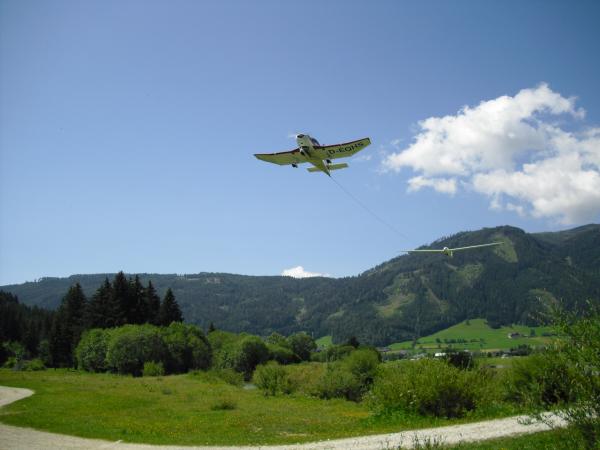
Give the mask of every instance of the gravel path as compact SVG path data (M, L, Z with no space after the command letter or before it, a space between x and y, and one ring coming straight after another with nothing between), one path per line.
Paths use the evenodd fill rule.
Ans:
M548 425L537 422L527 424L527 416L516 416L508 418L458 425L379 435L341 439L304 444L254 447L207 447L159 446L143 444L134 444L76 437L52 433L0 424L0 450L22 450L75 449L89 450L94 449L139 450L256 450L260 449L271 450L340 450L344 449L361 450L371 450L394 449L399 447L411 448L416 440L422 443L427 441L448 444L463 442L470 442L549 430ZM31 390L0 386L0 407L34 394ZM566 426L565 421L558 416L548 413L546 417L556 426Z

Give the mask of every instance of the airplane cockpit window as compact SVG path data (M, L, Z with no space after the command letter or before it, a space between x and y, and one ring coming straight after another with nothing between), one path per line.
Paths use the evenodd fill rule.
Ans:
M321 145L319 143L315 138L311 138L311 140L313 144L313 145L317 145L317 146Z

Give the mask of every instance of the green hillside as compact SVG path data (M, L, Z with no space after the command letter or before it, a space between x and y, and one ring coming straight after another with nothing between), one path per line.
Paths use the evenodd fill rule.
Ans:
M529 327L521 325L504 326L496 329L491 328L484 319L471 319L460 323L425 337L419 338L415 347L425 350L431 350L443 348L450 346L455 349L484 350L502 350L516 347L520 345L541 346L548 344L554 334L552 327L542 326ZM392 350L411 349L413 345L413 341L398 342L389 346ZM509 335L513 335L512 339Z
M343 342L353 335L361 342L382 345L427 336L470 318L483 317L493 328L518 323L529 327L540 324L551 306L561 302L568 308L580 308L589 299L600 301L600 225L588 225L563 232L529 234L518 228L505 226L458 233L432 242L430 248L467 246L490 241L504 242L501 246L456 253L452 259L440 254L412 254L399 256L357 276L337 279L319 277L302 279L278 276L262 277L217 273L205 273L181 275L139 274L143 284L151 279L161 297L169 287L173 290L187 321L205 328L212 322L219 329L267 336L275 331L285 335L304 330L315 336L331 336L335 343ZM112 278L113 274L75 275L68 278L45 278L34 282L0 287L18 296L23 304L55 308L71 285L80 282L87 296L93 295L106 276Z

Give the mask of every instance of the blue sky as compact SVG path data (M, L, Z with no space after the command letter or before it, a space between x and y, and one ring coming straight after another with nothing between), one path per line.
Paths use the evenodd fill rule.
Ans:
M558 230L599 220L600 200L595 192L599 178L600 74L600 6L599 2L517 1L398 2L302 1L214 1L29 1L0 1L0 285L74 273L125 272L192 273L204 271L275 275L293 267L334 276L354 275L399 254L399 250L424 244L455 232L508 224L530 231ZM258 162L252 154L293 149L295 132L307 132L326 144L370 136L373 144L333 175L347 190L402 234L395 234L364 211L324 175ZM494 155L506 155L501 164Z

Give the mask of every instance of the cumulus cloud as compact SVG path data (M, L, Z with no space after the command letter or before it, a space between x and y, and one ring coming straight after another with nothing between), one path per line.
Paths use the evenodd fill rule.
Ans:
M288 276L296 278L321 277L329 276L328 274L311 272L307 271L301 266L297 266L292 268L283 270L281 274L283 276Z
M408 181L408 192L415 192L426 187L453 196L462 186L489 197L491 209L506 209L524 216L529 215L542 218L554 218L565 224L597 219L600 211L600 127L571 132L564 128L582 128L581 120L585 117L585 110L576 107L574 98L566 98L550 89L546 83L535 88L521 90L515 97L505 96L482 102L475 107L464 106L456 115L429 118L419 122L419 128L412 144L389 155L383 161L384 169L394 171L410 168L419 174Z

